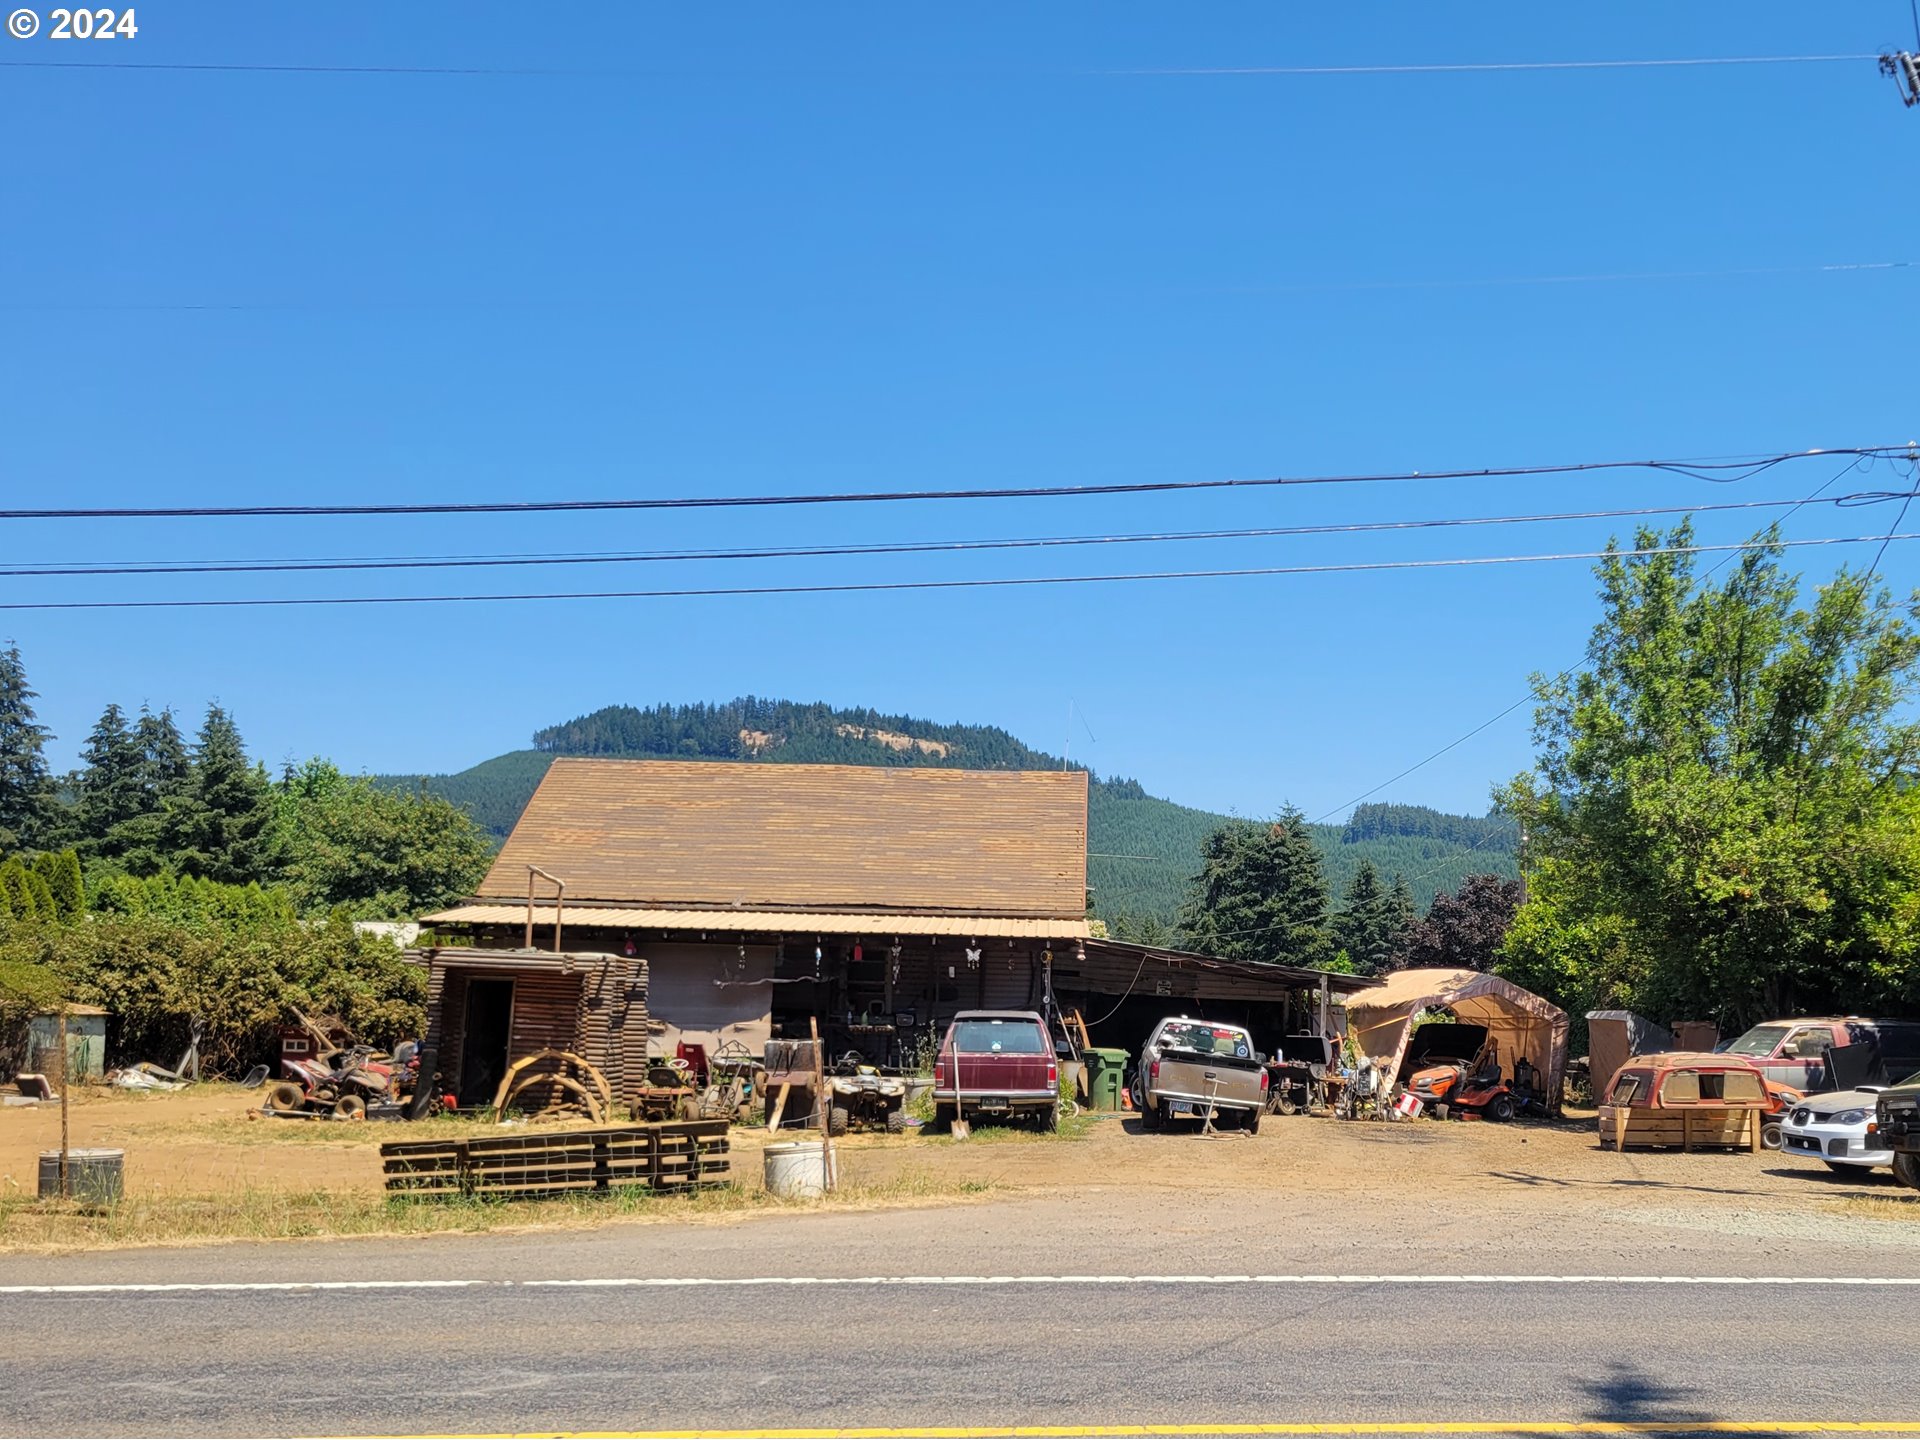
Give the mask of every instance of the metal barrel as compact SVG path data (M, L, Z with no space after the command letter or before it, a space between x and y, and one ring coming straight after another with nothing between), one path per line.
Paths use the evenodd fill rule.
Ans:
M119 1149L75 1148L68 1151L68 1194L74 1199L90 1205L103 1206L114 1204L122 1198L124 1151ZM38 1194L41 1199L59 1198L61 1194L60 1167L60 1151L40 1152L38 1172Z

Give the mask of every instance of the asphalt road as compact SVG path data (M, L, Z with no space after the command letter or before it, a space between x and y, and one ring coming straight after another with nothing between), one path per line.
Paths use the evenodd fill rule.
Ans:
M1141 1216L1111 1233L1095 1207L1035 1200L951 1210L781 1217L730 1225L628 1227L582 1234L170 1251L0 1263L0 1431L10 1435L318 1435L969 1426L1250 1426L1283 1423L1527 1423L1544 1432L1598 1420L1696 1431L1704 1424L1920 1421L1911 1384L1920 1254L1913 1246L1818 1245L1642 1228L1637 1254L1603 1234L1486 1237L1478 1250L1436 1241L1431 1225L1408 1247L1383 1234L1327 1263L1329 1215L1290 1233L1243 1206ZM370 1283L367 1289L136 1289L170 1285L269 1285ZM872 1283L906 1275L940 1283Z

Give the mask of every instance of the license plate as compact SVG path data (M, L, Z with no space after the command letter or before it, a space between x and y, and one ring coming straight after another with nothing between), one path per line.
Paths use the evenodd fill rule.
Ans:
M1003 1096L982 1096L977 1103L978 1108L986 1110L1007 1110L1011 1108L1008 1099Z
M1168 1113L1178 1115L1190 1115L1196 1112L1192 1103L1181 1101L1170 1101L1167 1105Z

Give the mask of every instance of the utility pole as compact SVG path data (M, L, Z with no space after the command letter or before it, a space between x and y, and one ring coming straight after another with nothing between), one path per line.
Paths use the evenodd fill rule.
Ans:
M1903 105L1910 108L1920 103L1920 58L1912 52L1903 51L1879 56L1879 68L1882 74L1895 79L1900 89Z

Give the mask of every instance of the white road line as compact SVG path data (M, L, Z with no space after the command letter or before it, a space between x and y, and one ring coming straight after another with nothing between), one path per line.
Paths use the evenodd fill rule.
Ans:
M576 1279L419 1279L319 1281L31 1284L0 1285L0 1295L60 1295L580 1288L685 1289L766 1288L1096 1286L1215 1287L1225 1285L1320 1286L1695 1286L1718 1287L1867 1287L1920 1288L1920 1277L1706 1276L1491 1274L1404 1274L1064 1275L735 1277L627 1277Z

